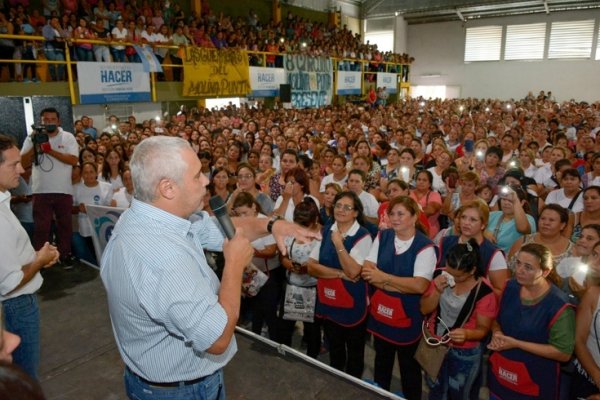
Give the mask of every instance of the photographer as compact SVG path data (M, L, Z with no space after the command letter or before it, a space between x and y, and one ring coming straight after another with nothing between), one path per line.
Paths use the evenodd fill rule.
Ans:
M56 221L56 242L61 255L61 261L65 268L73 268L73 260L71 252L72 220L71 216L72 198L72 188L71 179L72 167L78 163L78 145L75 138L71 133L63 131L60 127L60 116L57 110L53 108L46 108L40 113L41 119L41 126L36 128L25 140L21 152L23 166L27 167L33 163L32 180L34 232L33 243L35 249L40 249L50 236L52 219L54 214Z

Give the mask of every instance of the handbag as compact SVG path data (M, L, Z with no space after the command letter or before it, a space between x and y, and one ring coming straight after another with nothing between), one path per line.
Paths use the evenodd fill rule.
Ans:
M269 277L262 271L251 262L244 270L242 277L242 286L241 290L243 296L248 297L252 297L256 296L262 287L267 281Z
M301 286L293 284L289 281L289 274L283 299L283 310L282 319L287 320L309 322L314 322L314 318L316 302L316 286ZM293 256L293 248L296 239L294 237L289 250L290 260ZM292 260L292 263L297 264L297 263Z
M423 370L432 380L436 380L449 348L448 346L443 343L436 345L430 345L428 342L427 331L424 327L427 322L423 321L423 335L420 340L419 344L415 353L414 358L421 366ZM469 310L465 317L463 318L461 323L457 328L462 327L470 318L475 305L477 301L477 299L481 285L481 279L476 288L475 294L471 302Z
M308 287L298 286L288 283L286 286L283 308L283 319L287 320L309 322L314 322L314 318L316 301L316 286Z

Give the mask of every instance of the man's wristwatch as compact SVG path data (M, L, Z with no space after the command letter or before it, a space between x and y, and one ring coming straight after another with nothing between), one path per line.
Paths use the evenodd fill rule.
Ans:
M272 234L272 229L275 222L284 219L280 216L276 215L271 218L267 225L267 229L268 233Z

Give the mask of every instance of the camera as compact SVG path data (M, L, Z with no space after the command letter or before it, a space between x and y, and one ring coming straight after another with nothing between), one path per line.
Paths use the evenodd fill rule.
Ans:
M31 139L34 145L41 145L41 144L49 142L49 137L48 132L45 125L41 125L37 126L36 125L32 125L33 132L31 136Z

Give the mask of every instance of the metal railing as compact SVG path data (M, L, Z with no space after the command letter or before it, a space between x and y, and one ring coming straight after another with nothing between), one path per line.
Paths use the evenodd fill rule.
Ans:
M0 64L30 64L41 65L44 70L50 65L64 65L66 70L68 86L72 104L77 104L77 99L75 93L75 75L73 69L77 63L73 54L77 45L82 43L95 45L112 46L148 46L154 49L159 48L165 48L169 50L175 50L189 46L183 46L159 44L137 43L118 40L84 39L67 38L62 41L64 48L64 61L48 60L44 54L44 44L46 40L41 36L0 34L0 39L6 39L15 41L15 48L19 46L18 41L35 42L38 50L36 59L0 59ZM408 72L409 65L397 62L377 61L349 58L328 57L333 61L334 73L339 70L341 64L344 70L361 72L361 93L365 95L365 76L373 75L379 72L391 72L402 75L402 82L398 87L409 87ZM267 67L267 56L283 57L286 53L277 53L247 50L249 66L258 66ZM150 73L152 101L157 101L156 88L156 73ZM184 68L181 64L162 62L160 66L168 68ZM334 74L334 88L337 80L337 74ZM47 70L42 76L48 77ZM345 70L346 64L350 68ZM48 82L50 79L41 79Z

